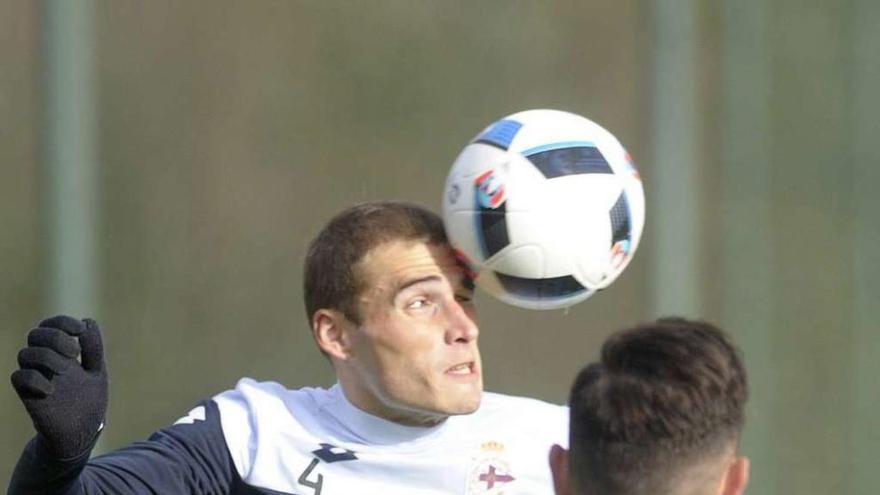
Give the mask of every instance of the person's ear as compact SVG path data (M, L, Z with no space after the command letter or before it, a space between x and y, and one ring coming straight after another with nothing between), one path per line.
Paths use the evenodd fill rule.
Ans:
M332 359L345 360L351 356L351 332L354 328L354 324L340 311L332 309L319 309L312 315L312 334L319 348Z
M554 488L556 495L569 495L569 484L568 451L555 443L551 448L549 454L549 462L553 480Z
M728 466L726 471L723 477L719 495L740 495L744 493L749 478L750 462L748 458L740 456L735 458Z

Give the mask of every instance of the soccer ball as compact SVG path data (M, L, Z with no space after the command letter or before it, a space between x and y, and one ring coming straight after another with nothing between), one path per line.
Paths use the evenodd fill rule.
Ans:
M567 307L584 300L613 282L629 263L638 245L644 224L644 195L639 175L629 154L612 134L597 124L581 116L557 110L540 109L519 112L497 121L478 134L462 151L453 164L446 181L443 202L443 217L449 239L459 258L468 266L480 287L504 302L529 309L553 309Z

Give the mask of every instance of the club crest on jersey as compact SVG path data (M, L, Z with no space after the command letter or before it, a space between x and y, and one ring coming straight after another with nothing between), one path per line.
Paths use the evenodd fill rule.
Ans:
M503 457L504 445L498 442L491 441L481 444L480 452L474 460L468 476L467 495L503 495L505 487L516 480L511 471L510 465Z
M506 194L505 187L501 179L495 170L491 169L478 176L475 180L475 186L477 190L477 201L482 207L493 209L498 208L506 199Z

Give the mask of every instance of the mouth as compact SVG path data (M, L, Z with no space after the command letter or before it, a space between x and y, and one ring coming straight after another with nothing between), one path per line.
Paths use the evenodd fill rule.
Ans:
M448 375L467 377L477 375L477 370L476 365L474 361L470 361L468 362L460 363L448 368L444 373Z

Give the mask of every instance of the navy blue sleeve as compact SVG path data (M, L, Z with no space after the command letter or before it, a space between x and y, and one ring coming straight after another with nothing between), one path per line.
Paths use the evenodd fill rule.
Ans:
M183 420L174 425L154 433L147 441L137 442L128 447L88 460L87 454L77 459L62 461L53 458L37 439L31 441L26 448L13 475L8 495L71 495L182 494L223 495L233 493L240 482L223 436L218 407L213 401L204 401Z
M73 485L89 458L91 447L82 454L76 458L63 460L55 458L45 445L38 434L26 446L17 464L10 481L8 495L30 495L45 494L49 495L75 493Z

